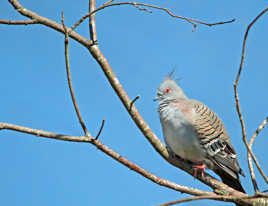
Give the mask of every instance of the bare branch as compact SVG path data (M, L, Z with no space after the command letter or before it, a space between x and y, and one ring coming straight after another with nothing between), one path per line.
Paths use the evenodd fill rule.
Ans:
M242 131L243 141L245 143L248 153L248 163L250 171L251 178L254 188L255 192L258 192L258 187L257 185L255 176L252 163L250 157L251 156L257 166L258 162L256 158L248 144L246 136L245 124L243 118L240 106L237 87L239 82L241 73L243 68L245 55L246 42L247 40L248 34L251 28L254 24L262 15L268 11L268 8L266 8L248 25L246 32L244 36L242 52L241 60L236 80L233 86L234 87L235 99L236 107L240 122Z
M103 129L105 123L105 119L103 119L102 122L101 126L97 135L96 135L95 139L96 141L99 137Z
M73 86L72 84L70 68L69 57L69 37L67 28L65 27L64 20L64 13L62 13L62 23L65 33L65 53L65 58L66 70L68 83L69 89L71 96L72 100L76 113L77 116L81 126L84 132L85 136L89 136L89 134L85 124L83 120L80 112L79 109L76 98L74 92Z
M25 133L33 135L35 135L38 137L44 137L59 140L75 142L90 142L92 138L89 136L90 137L82 136L70 136L62 134L58 134L42 130L34 129L26 127L16 125L2 122L0 122L0 130L5 130L3 129L16 131L18 132Z
M207 199L216 200L220 200L226 202L232 202L236 200L254 199L255 198L260 197L260 195L258 194L253 194L255 195L251 195L240 197L242 196L237 196L219 195L212 195L196 196L183 198L181 199L168 202L167 202L163 204L157 205L160 206L166 206L178 204L191 201ZM268 197L266 195L262 197ZM241 204L245 204L243 203L241 202ZM238 202L237 202L238 204L240 203ZM261 194L263 194L262 192Z
M95 13L92 12L96 9L96 0L89 0L89 12L91 15L89 17L89 24L90 38L93 42L93 44L97 44L97 37L96 28L95 17Z
M74 24L71 28L71 30L75 30L81 23L89 17L89 13L87 13L87 14L80 18L77 22L77 23Z
M196 19L190 18L185 17L176 15L172 13L169 9L161 7L151 4L140 3L132 2L126 2L112 3L112 5L109 1L109 3L103 5L94 10L91 10L91 12L85 15L81 18L78 21L72 28L73 30L82 23L85 19L89 17L95 13L99 11L109 7L118 6L131 5L140 10L152 13L152 11L141 7L146 7L160 10L164 11L172 17L184 20L193 25L195 31L197 24L200 24L208 26L212 26L224 24L231 23L235 21L235 19L230 20L226 21L211 23L207 23Z
M268 117L266 117L266 118L257 129L256 131L250 140L249 145L251 148L253 144L253 143L258 135L262 130L268 122Z
M133 104L141 97L139 95L137 96L132 100L130 104L130 108L129 108L131 111Z
M249 147L252 151L252 147L253 143L255 140L257 136L262 130L264 128L268 121L268 117L266 117L266 118L257 129L255 133L253 135L249 142ZM266 182L267 184L268 182L268 180L265 174L261 168L261 167L258 161L257 162L257 158L255 163L259 171L263 177ZM250 157L249 157L247 158L252 158Z
M257 197L264 197L268 198L268 194L263 192L258 192L254 195Z
M232 202L233 200L242 199L242 197L238 196L239 197L231 196L215 195L206 195L204 196L196 196L183 198L181 199L168 202L167 202L163 204L157 205L160 206L168 206L182 203L191 201L207 199L217 200L221 200L227 202L231 201ZM249 195L248 197L244 197L247 198L251 198ZM256 196L251 196L254 197Z
M248 26L246 32L244 36L243 44L242 53L240 64L240 65L236 79L235 83L237 86L240 78L241 72L242 71L244 62L245 54L246 43L249 31L255 22L264 14L268 11L268 8L265 9L256 17L254 19Z
M94 13L105 8L115 6L127 5L131 5L137 8L137 6L141 6L145 7L152 8L164 11L172 17L177 18L184 20L185 20L190 23L194 26L194 29L197 25L194 23L202 24L208 26L213 26L221 24L231 23L235 21L235 19L230 20L228 21L212 23L208 23L198 20L191 18L189 18L185 17L176 15L172 13L169 9L161 7L155 5L142 3L130 2L118 2L120 3L107 4L100 7L95 10Z
M154 13L152 11L144 7L142 7L136 4L136 3L132 5L140 11L144 11L150 13Z
M39 24L39 21L37 20L0 20L0 24L16 25L24 25L35 24Z
M103 4L103 6L109 4L115 0L109 0Z
M17 11L22 15L31 19L37 21L41 24L51 28L62 33L62 34L66 34L62 25L55 22L51 20L41 16L25 8L20 4L18 0L9 0L9 1L16 11ZM92 45L92 41L89 40L80 35L73 31L70 31L69 36L77 41L83 45L87 48L91 46L89 45Z
M194 195L211 195L215 194L212 192L208 192L196 189L183 186L166 180L158 177L135 164L125 158L121 155L117 153L110 148L100 142L100 141L96 140L91 136L71 136L49 132L43 130L39 130L25 127L7 123L1 122L0 123L0 130L11 130L38 136L39 137L51 138L52 139L68 141L77 142L89 143L93 145L112 158L117 161L134 171L135 171L146 178L159 185L178 191Z

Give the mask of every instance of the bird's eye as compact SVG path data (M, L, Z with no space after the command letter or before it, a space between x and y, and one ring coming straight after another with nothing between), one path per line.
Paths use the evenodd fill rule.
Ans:
M165 90L165 94L169 93L171 90L170 88L166 88Z

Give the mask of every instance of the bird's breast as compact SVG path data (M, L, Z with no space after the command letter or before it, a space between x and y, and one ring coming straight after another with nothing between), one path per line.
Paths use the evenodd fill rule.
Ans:
M179 109L176 105L168 105L170 106L165 108L160 111L160 118L162 126L164 138L166 143L171 150L176 154L182 158L196 162L200 162L204 160L204 155L201 147L192 121L188 116L194 117L191 112L189 115L185 115L183 111Z

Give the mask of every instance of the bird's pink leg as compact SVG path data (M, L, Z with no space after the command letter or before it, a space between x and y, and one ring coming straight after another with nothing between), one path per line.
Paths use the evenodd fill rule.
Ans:
M206 167L206 165L204 164L200 164L202 165L193 165L194 171L194 177L197 177L197 170L200 170L201 172L202 178L204 175L204 170Z

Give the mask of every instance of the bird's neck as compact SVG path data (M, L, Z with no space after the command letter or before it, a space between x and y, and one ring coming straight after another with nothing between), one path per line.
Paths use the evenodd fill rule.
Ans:
M188 99L182 98L178 98L174 99L165 99L160 101L159 104L158 110L160 115L163 119L167 120L171 118L176 118L183 121L185 120L190 121L194 121L195 117L195 113L193 107L189 103Z

